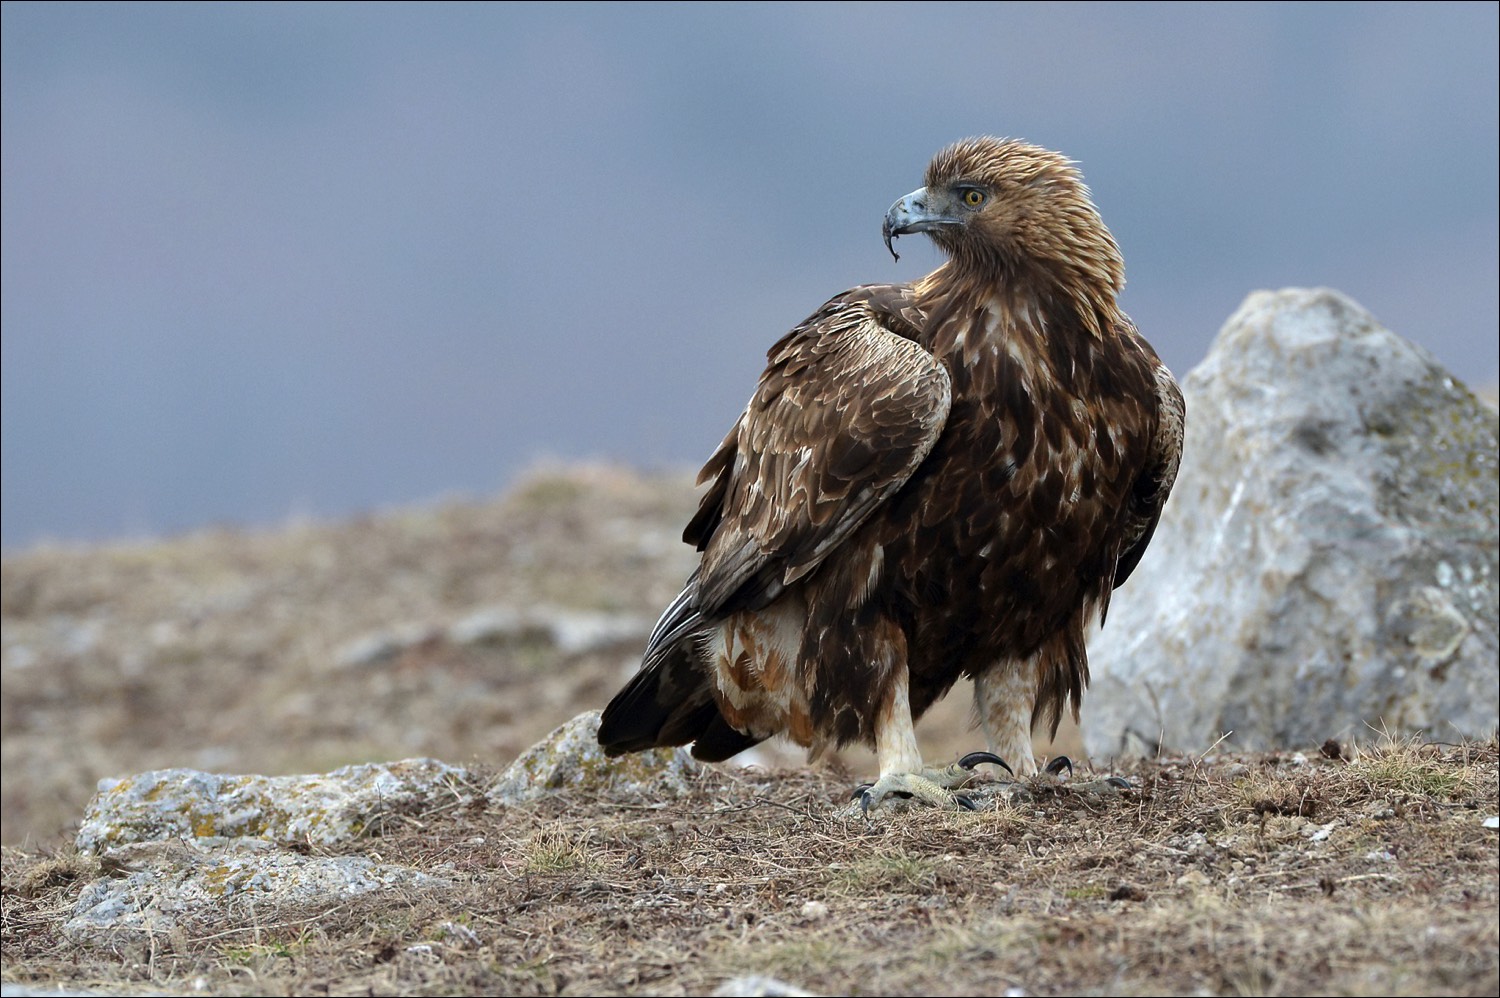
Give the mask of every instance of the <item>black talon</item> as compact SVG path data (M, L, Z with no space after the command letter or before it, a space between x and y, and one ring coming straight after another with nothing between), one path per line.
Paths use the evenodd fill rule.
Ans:
M1106 779L1106 783L1121 789L1132 789L1132 784L1123 777L1113 776Z
M869 791L873 787L873 783L862 783L855 788L851 795L850 800L858 799Z
M960 806L971 811L977 811L979 806L968 796L960 794L953 794L953 800Z
M1065 768L1071 778L1074 772L1074 767L1070 759L1064 755L1059 755L1048 762L1044 770L1047 773L1054 776L1060 775Z
M957 762L961 768L972 770L978 765L984 763L991 763L999 766L1014 777L1014 771L1003 759L992 753L984 751L976 751L966 755Z

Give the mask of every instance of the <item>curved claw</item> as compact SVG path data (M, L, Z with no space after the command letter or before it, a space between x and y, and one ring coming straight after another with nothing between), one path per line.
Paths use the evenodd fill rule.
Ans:
M1074 766L1070 759L1064 755L1059 755L1048 762L1043 771L1054 776L1060 775L1065 768L1071 778L1074 772Z
M989 763L996 764L1014 777L1014 771L1002 758L990 752L982 751L977 751L967 754L958 760L958 765L964 769L973 770L978 764Z
M1116 776L1110 776L1104 782L1121 789L1133 789L1132 785L1129 781L1122 777Z
M868 795L868 791L872 788L874 784L870 782L866 782L858 785L851 794L850 799L851 801Z
M953 794L953 799L956 804L965 809L971 811L977 811L978 807L971 797L961 794Z

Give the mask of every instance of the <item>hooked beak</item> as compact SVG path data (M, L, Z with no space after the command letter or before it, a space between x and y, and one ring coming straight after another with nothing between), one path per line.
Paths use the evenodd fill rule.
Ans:
M949 226L961 225L962 221L952 210L948 198L931 192L925 187L913 192L896 201L886 214L882 228L882 234L887 247L894 259L900 260L892 245L893 239L908 233L927 232Z

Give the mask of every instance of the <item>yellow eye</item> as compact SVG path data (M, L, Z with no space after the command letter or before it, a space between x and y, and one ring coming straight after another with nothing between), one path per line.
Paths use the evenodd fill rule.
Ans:
M963 197L963 203L970 207L977 207L985 201L985 195L982 191L972 188L964 192Z

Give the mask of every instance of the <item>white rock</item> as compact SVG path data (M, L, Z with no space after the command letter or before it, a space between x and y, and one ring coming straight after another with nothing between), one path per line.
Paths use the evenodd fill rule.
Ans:
M1440 737L1486 737L1500 718L1497 666L1500 590L1500 489L1497 485L1497 416L1420 349L1381 327L1353 301L1331 290L1253 293L1227 323L1205 361L1184 380L1188 428L1181 473L1150 550L1129 582L1114 594L1107 625L1089 644L1094 683L1084 705L1083 731L1090 755L1206 749L1228 730L1232 750L1287 748L1384 731Z
M1331 837L1335 829L1339 823L1337 819L1308 832L1304 832L1311 842L1319 842L1324 841Z
M439 929L443 934L443 939L455 941L461 946L476 948L482 944L480 937L469 927L460 923L446 921L439 924Z
M467 646L487 644L502 645L529 643L551 643L551 629L533 615L511 606L493 606L473 611L449 626L445 632L446 639L454 644Z

